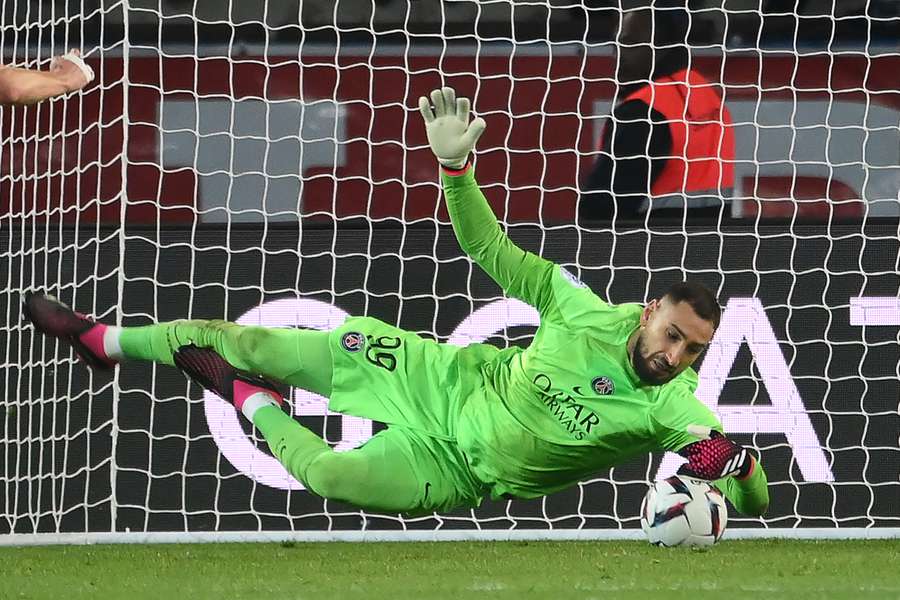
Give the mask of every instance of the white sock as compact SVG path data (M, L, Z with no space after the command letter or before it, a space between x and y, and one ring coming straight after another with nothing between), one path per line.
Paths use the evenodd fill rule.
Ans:
M103 343L104 351L109 358L117 361L121 361L125 359L119 340L122 328L113 326L107 326L104 332Z
M255 415L256 411L265 406L272 405L277 406L279 405L275 398L271 394L264 392L258 392L249 396L244 402L241 410L245 417L253 424L253 416Z

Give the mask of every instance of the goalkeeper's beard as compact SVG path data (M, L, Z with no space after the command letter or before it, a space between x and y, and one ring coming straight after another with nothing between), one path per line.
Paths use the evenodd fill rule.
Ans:
M651 367L651 363L652 357L645 357L645 352L646 348L643 333L639 333L636 342L632 351L631 359L632 365L636 373L642 382L651 385L662 385L672 380L678 375L678 371L674 369L663 374L659 373Z

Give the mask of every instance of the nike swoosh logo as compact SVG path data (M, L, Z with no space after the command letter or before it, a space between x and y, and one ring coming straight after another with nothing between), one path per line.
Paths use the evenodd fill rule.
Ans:
M579 395L584 395L581 389L581 386L577 386L573 387L573 389L574 392Z

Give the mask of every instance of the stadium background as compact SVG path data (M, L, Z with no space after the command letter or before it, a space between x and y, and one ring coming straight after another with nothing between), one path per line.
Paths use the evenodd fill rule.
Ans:
M849 298L894 294L898 284L896 227L872 226L863 231L855 225L834 226L829 240L812 227L789 229L774 225L761 230L733 227L725 238L716 229L692 228L688 231L634 232L613 242L611 233L597 233L579 242L572 232L541 232L529 226L514 229L515 241L566 265L582 264L582 279L617 303L655 293L682 276L684 267L723 291L723 298L759 297L835 478L833 483L805 481L785 434L735 435L760 447L771 483L772 504L764 523L774 527L891 526L897 521L898 398L896 328L851 326ZM4 342L21 353L25 369L7 369L0 392L32 399L7 421L6 469L28 477L7 482L3 514L20 516L3 522L7 531L126 531L181 531L281 529L359 529L363 517L351 508L308 495L256 484L224 459L211 435L202 398L173 368L125 365L116 388L107 374L88 377L84 368L65 359L46 375L57 346L13 333ZM449 228L412 228L399 238L393 229L352 230L307 229L300 238L296 229L241 227L228 232L209 226L196 229L131 230L122 248L118 236L100 242L94 233L62 237L64 252L49 251L46 265L17 261L10 266L40 288L44 269L64 281L85 281L75 289L80 302L101 307L117 306L118 277L91 278L91 273L114 273L123 250L125 283L120 295L127 325L185 317L236 319L265 302L298 296L334 304L350 314L368 314L445 340L472 311L500 297L499 289L461 255ZM637 510L648 474L654 473L661 456L635 461L594 482L543 500L488 503L480 510L439 520L441 528L476 527L505 529L511 527L598 528L637 527ZM781 389L767 390L745 344L720 399L720 404L766 406ZM300 417L334 442L347 435L338 416ZM61 241L31 236L2 239L4 246L45 248ZM492 336L495 343L527 343L529 327L511 327ZM321 317L284 309L281 326L319 324ZM400 528L396 519L367 515L367 528ZM775 416L787 431L796 415L783 411ZM643 268L648 243L653 252L652 275ZM404 525L432 529L439 521L424 519ZM760 527L763 522L734 518L743 526ZM112 426L116 425L117 445L112 457ZM798 246L792 233L811 236ZM16 306L0 306L4 314L15 314ZM116 503L115 526L111 520L111 503Z
M59 105L14 119L10 110L5 113L6 149L0 173L10 178L1 214L48 211L49 220L114 223L269 222L296 221L298 213L323 219L363 216L376 221L412 221L437 217L448 222L435 182L434 166L422 127L409 102L444 82L469 95L491 126L479 145L478 175L499 218L506 221L572 225L579 192L575 183L584 179L596 157L600 127L609 112L615 89L614 62L607 52L584 56L567 49L548 55L539 49L490 48L479 52L425 47L409 57L401 47L386 47L374 53L354 46L335 54L315 45L298 56L284 48L226 58L216 54L178 57L133 50L125 83L122 58L114 55L102 63L110 88L87 94L77 108ZM736 155L735 215L827 221L900 215L900 135L896 132L900 103L894 76L900 66L899 55L868 56L859 54L737 54L697 56L696 68L718 79L735 123ZM45 171L27 179L15 176L35 164ZM41 141L37 133L54 127L54 137Z
M471 95L490 126L478 154L478 176L496 211L518 243L572 268L584 281L614 302L646 300L683 275L699 277L730 299L759 298L835 481L806 481L785 435L735 435L762 448L774 499L765 520L739 520L740 527L896 527L900 519L898 322L862 326L851 324L851 298L895 298L898 293L899 148L897 75L900 55L877 42L894 34L896 18L798 18L779 29L777 15L765 21L762 38L734 33L729 51L699 50L698 65L722 82L726 103L736 108L740 214L733 224L626 225L617 232L576 228L572 222L578 190L615 87L603 9L582 22L547 14L544 19L478 17L475 34L497 42L473 46L466 19L419 19L420 37L396 31L396 22L322 16L312 8L305 32L259 16L217 15L212 3L172 3L125 12L98 4L60 33L43 22L2 41L6 56L32 59L43 46L78 38L99 40L100 49L88 59L104 81L74 102L3 114L0 165L0 272L8 273L0 310L6 317L0 343L7 351L0 382L5 408L0 533L412 528L636 528L639 500L661 457L630 463L588 484L537 502L487 503L480 511L411 521L362 514L344 506L254 483L221 455L206 420L207 403L173 370L129 364L117 378L89 374L51 343L18 326L18 290L48 286L78 308L111 318L120 309L126 325L186 317L235 319L265 302L298 296L334 304L350 314L368 314L445 341L473 310L500 299L500 292L459 253L440 202L434 166L412 100L444 81ZM767 407L771 392L745 344L718 403ZM300 420L337 440L346 435L340 419L306 415ZM527 343L529 327L512 327L493 336L494 343ZM576 40L592 42L585 52L570 47ZM869 5L890 12L890 2Z

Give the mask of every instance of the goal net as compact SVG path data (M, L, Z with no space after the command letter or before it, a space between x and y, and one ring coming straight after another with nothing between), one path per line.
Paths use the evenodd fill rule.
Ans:
M900 98L896 90L897 47L882 44L900 25L893 3L870 1L860 14L830 2L807 2L800 13L772 13L755 1L691 4L689 68L704 74L729 109L734 140L733 184L717 186L726 203L716 216L656 218L653 212L580 223L575 218L586 181L603 154L602 137L624 92L617 87L616 37L632 3L499 2L227 3L144 0L74 4L3 2L0 38L4 64L47 69L51 57L79 46L99 77L85 92L27 107L3 107L0 149L0 309L5 321L0 332L0 544L68 540L501 537L627 537L637 534L639 504L649 482L678 468L676 457L657 454L632 460L558 494L538 500L486 500L479 509L416 518L372 514L307 493L272 457L261 438L228 406L164 365L126 364L115 374L91 373L65 348L20 323L21 292L42 289L105 321L128 326L182 318L221 319L280 327L331 328L348 315L368 315L444 342L527 345L539 320L534 309L509 298L458 249L441 197L436 168L416 108L418 97L445 83L469 98L488 126L477 153L477 176L499 220L517 244L562 264L609 302L647 302L684 277L703 281L719 294L725 307L722 324L700 364L698 393L737 441L758 448L769 478L772 503L764 519L730 515L731 535L885 536L900 527L898 220L900 216ZM341 450L356 447L385 426L329 412L324 399L296 389L290 400L293 416ZM668 45L652 44L650 57L661 57Z

